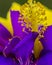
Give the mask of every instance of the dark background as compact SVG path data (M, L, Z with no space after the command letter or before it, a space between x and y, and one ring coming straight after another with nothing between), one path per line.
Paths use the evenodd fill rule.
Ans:
M0 0L0 17L2 17L6 18L6 15L8 11L11 6L12 3L15 2L16 2L22 5L23 4L28 0ZM52 9L52 0L35 0L40 2L41 2L41 3L47 7L47 8Z

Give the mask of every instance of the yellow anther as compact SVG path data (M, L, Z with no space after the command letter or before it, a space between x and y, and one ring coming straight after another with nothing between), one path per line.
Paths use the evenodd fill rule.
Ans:
M35 0L28 0L28 2L22 5L21 8L20 12L23 16L24 18L24 22L26 22L29 26L29 22L31 22L33 31L35 31L35 27L39 27L37 26L42 24L43 26L44 21L46 24L47 16L46 18L46 13L44 7L40 2L36 2ZM45 24L44 23L44 25L45 25Z

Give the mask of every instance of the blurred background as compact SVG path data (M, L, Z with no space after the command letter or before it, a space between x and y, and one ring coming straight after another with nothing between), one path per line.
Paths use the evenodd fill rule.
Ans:
M0 17L4 17L5 19L7 12L11 6L12 3L15 2L16 2L22 5L23 4L28 0L0 0ZM52 9L52 0L35 0L40 2L44 5L46 5L44 6L50 9Z

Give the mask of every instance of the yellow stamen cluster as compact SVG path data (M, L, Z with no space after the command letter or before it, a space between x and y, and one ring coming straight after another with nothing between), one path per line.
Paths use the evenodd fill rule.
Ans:
M27 33L28 31L30 32L32 28L31 28L31 24L28 22L28 24L27 24L27 22L24 21L23 15L20 14L18 19L18 23L22 26L22 31ZM29 25L28 25L29 24Z
M44 25L46 24L46 20L47 20L46 13L45 12L44 6L40 2L37 2L32 0L28 0L29 1L21 6L20 13L23 15L23 18L25 23L26 22L27 23L27 28L29 26L29 23L31 24L32 31L36 31L39 25L40 25L44 23ZM45 23L44 22L45 22Z

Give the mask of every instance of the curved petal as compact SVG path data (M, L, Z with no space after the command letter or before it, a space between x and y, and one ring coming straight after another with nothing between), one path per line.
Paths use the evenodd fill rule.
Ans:
M0 38L1 36L4 40L8 40L12 37L9 31L1 24L0 25Z
M24 24L25 25L24 21L22 21L21 20L19 24L19 21L20 20L18 20L20 16L20 15L19 11L10 11L11 13L11 20L13 28L14 36L17 36L21 38L24 38L25 34L26 35L28 34L24 32L22 29L26 29L26 32L29 30L25 28L27 27L23 26L21 26L21 23L23 22Z
M14 47L19 43L20 39L16 37L12 38L12 39L5 47L3 51L3 54L7 55L7 56L13 53L11 53L11 52Z
M30 33L24 38L24 39L19 42L20 43L16 45L12 52L15 54L16 58L22 58L22 60L25 64L25 62L28 58L30 54L31 54L34 47L34 42L36 38L38 35L38 33L34 32Z

